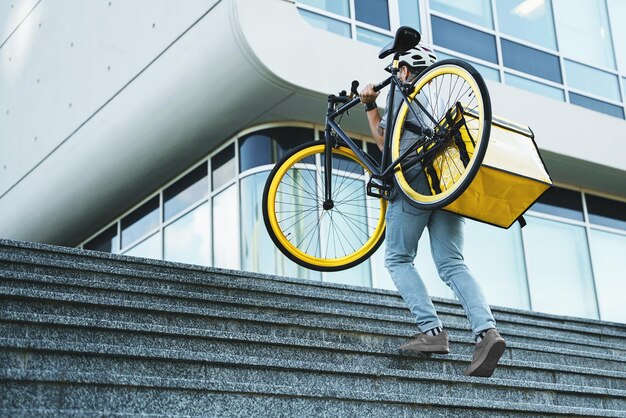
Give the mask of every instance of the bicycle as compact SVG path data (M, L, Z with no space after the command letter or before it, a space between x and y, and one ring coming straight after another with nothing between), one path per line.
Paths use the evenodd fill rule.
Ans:
M353 267L370 257L384 241L386 207L395 185L401 196L420 209L433 210L443 208L460 196L474 178L486 152L491 126L491 105L485 82L477 71L468 63L454 59L442 60L430 66L412 84L403 84L398 77L400 57L420 42L420 33L409 27L400 27L393 41L379 52L380 60L393 55L392 63L387 68L391 75L373 88L376 92L390 85L387 103L387 119L381 161L377 161L358 147L335 120L361 102L357 92L358 82L354 80L349 96L345 91L329 96L325 122L324 139L303 144L291 151L278 162L267 179L262 202L264 222L274 244L291 260L305 267L320 271L336 271ZM392 106L395 94L401 94L403 102L396 115ZM413 117L406 118L410 111Z

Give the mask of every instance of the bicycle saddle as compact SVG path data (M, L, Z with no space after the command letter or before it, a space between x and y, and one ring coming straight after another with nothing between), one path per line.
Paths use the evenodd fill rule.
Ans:
M394 40L383 48L381 50L379 54L379 58L382 59L392 54L397 53L403 54L418 44L421 38L420 32L408 26L401 26L396 32Z

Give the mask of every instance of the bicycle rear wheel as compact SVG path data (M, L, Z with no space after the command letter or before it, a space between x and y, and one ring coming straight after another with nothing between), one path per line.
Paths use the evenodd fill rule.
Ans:
M271 172L265 186L262 203L264 220L267 230L275 245L291 260L305 267L320 271L339 271L356 265L367 259L380 245L384 239L386 201L366 195L368 171L349 148L342 146L332 149L332 194L333 208L324 209L325 172L323 164L325 149L325 143L317 141L305 144L293 150L280 161Z
M415 83L413 92L408 98L410 105L404 102L399 109L392 133L391 151L394 162L407 151L394 175L395 182L404 197L412 204L420 209L433 210L439 209L451 203L462 194L472 181L480 167L487 148L491 124L491 108L488 90L480 74L469 63L451 58L431 65ZM417 105L418 101L427 113Z

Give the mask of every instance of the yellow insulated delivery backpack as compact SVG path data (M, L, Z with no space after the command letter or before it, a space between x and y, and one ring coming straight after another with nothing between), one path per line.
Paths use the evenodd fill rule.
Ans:
M552 182L538 151L532 131L527 128L493 116L490 138L484 159L475 177L467 189L453 202L443 209L465 217L507 229L525 213L528 208L551 186ZM446 164L467 164L465 159L475 150L466 148L473 142L465 140L469 135L465 123L468 118L474 117L471 113L458 111L450 122L459 127L456 135L462 136L439 154L445 153L447 158L436 157L432 164L425 167L426 177L433 193L444 190L458 179L448 177L456 170L448 170Z

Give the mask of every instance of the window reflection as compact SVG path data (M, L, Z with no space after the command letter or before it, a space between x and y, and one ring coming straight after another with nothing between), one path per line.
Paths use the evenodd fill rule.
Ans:
M626 22L626 2L622 0L607 0L608 13L610 20L610 25L612 34L612 38L614 42L614 49L618 67L623 73L626 68L626 25L623 24Z
M560 51L568 57L588 64L615 69L615 63L606 7L604 0L554 0L553 4Z
M388 4L387 0L355 0L355 14L356 20L389 30L390 29Z
M584 221L582 202L582 197L581 193L556 187L552 187L542 195L538 201L531 208L531 210L537 211L549 214L568 218L581 221Z
M161 237L160 233L156 233L133 247L125 252L124 253L125 255L145 258L156 259L161 259Z
M264 224L261 205L263 190L269 171L248 176L241 180L241 253L243 270L271 274L308 279L321 280L321 273L307 269L296 264L283 255L274 244L268 234Z
M626 323L626 309L624 306L624 296L626 288L623 275L618 272L624 272L623 261L623 255L626 254L626 236L593 230L590 233L590 238L591 250L596 287L600 312L600 319L608 321L613 321Z
M619 81L617 76L612 74L589 67L569 60L565 60L565 66L568 84L572 87L582 90L595 95L601 96L614 101L620 101Z
M346 37L351 37L351 33L350 24L346 23L320 15L319 14L310 12L306 10L298 9L300 14L311 26L340 35Z
M505 78L506 84L523 89L524 90L540 94L546 97L549 97L561 101L565 101L564 90L554 87L512 74L508 73L505 73Z
M419 4L419 0L398 0L398 4L400 21L400 26L409 26L419 31L420 31Z
M430 6L432 10L435 10L488 28L493 29L493 20L490 0L465 0L461 1L455 0L430 0Z
M585 195L589 219L589 223L626 230L626 203L607 199L587 194Z
M463 60L468 62L482 75L484 79L488 79L500 82L500 74L499 70L471 61L463 59ZM437 49L436 53L439 60L446 59L454 58L455 60L460 58L445 53L438 50Z
M314 131L308 128L292 127L282 127L261 130L242 137L239 141L240 172L263 165L276 163L290 150L300 145L313 140Z
M550 49L556 50L557 46L552 11L552 5L551 0L498 0L496 4L499 28L501 32Z
M164 260L207 266L210 265L211 246L210 233L210 208L207 202L198 207L166 227L164 230Z
M159 225L159 196L155 196L147 202L125 217L121 220L122 238L122 247L125 247L140 238L144 235L153 230Z
M85 244L84 244L83 248L97 251L113 253L117 253L119 249L119 243L117 231L117 221L116 223Z
M349 17L349 5L348 0L298 0L299 3L305 4L325 10L334 13L344 16Z
M213 199L213 237L212 241L214 266L224 268L235 269L239 268L239 251L237 238L239 218L236 190L234 185L217 194Z
M523 230L525 241L525 247L528 263L527 267L532 309L538 311L557 314L571 315L589 318L598 318L587 243L584 227L575 226L528 216L527 220L528 224Z
M206 163L205 162L172 185L165 189L163 193L164 207L164 222L176 214L199 200L207 194L208 190L208 176Z
M494 63L498 62L497 58L495 38L494 36L435 16L431 16L433 40L436 45L447 48L479 58Z
M554 82L561 83L562 79L559 58L554 55L510 41L503 39L501 41L503 63L507 67L543 78Z
M595 99L578 94L574 93L570 91L569 96L571 103L599 112L612 116L624 119L624 109L620 106L615 105L608 103Z
M393 39L392 37L385 35L369 30L363 28L357 27L357 40L376 46L381 48L390 43Z
M211 158L212 178L212 190L216 190L233 180L235 176L235 155L234 144L231 144Z
M525 309L530 309L523 250L520 229L518 222L507 230L501 229L466 219L464 254L468 265L474 276L480 283L489 304Z

